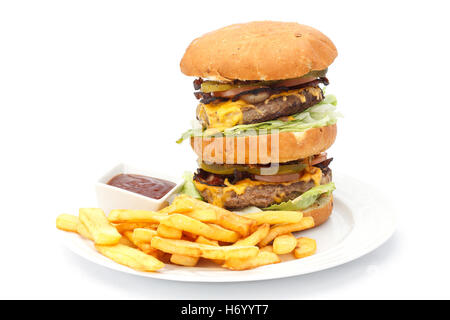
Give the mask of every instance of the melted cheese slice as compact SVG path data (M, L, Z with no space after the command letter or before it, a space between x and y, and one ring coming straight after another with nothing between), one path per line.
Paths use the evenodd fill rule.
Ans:
M306 169L305 169L303 174L299 180L283 183L271 183L246 179L239 181L234 185L230 183L227 178L225 181L225 187L214 186L210 186L196 181L193 181L198 191L203 192L201 191L208 190L213 201L212 205L213 204L222 208L227 199L231 196L233 191L237 195L242 195L248 187L256 186L261 185L278 184L287 185L301 181L304 182L308 182L312 180L316 186L320 184L322 177L322 173L321 168L311 167ZM279 203L282 199L280 197L276 197L274 200Z
M306 98L303 92L306 91L312 95L318 100L322 98L322 92L320 88L314 87L308 87L306 88L291 90L279 93L280 94L275 94L269 97L265 102L266 105L270 100L280 97L283 97L293 95L298 97L302 103L306 102Z
M311 167L306 169L304 174L303 175L300 179L300 181L308 182L312 180L313 182L314 180L315 186L321 185L320 184L322 177L322 172L320 168L315 167Z
M240 100L234 102L230 100L228 101L215 104L214 103L208 104L200 104L200 110L199 117L204 119L207 118L209 124L208 128L213 128L221 130L235 126L242 123L243 115L241 108L246 107L250 105L245 102Z

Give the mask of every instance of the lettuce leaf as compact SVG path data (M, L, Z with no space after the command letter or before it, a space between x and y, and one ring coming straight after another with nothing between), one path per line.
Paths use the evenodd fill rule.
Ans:
M322 127L335 124L338 117L342 117L340 113L336 111L337 100L334 95L326 95L324 100L302 112L293 115L293 120L289 121L273 120L259 123L238 125L233 127L222 130L210 129L208 130L202 129L200 125L195 129L191 129L184 133L177 141L179 143L194 136L204 136L202 137L213 136L219 137L224 136L240 136L264 134L270 134L272 130L277 130L280 132L302 132L312 128Z
M185 181L180 193L185 194L191 197L201 200L203 200L202 196L200 194L196 188L193 182L193 173L192 173L188 171L184 172L183 177L184 181Z
M293 211L302 210L307 208L313 204L320 196L326 193L330 193L335 190L335 185L332 181L330 183L323 185L316 186L309 190L304 193L295 199L285 202L278 204L276 204L264 209L265 210L278 210Z

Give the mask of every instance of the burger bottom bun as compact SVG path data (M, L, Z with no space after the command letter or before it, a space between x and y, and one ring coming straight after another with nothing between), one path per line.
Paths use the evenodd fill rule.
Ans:
M315 203L303 211L304 217L311 217L314 219L315 227L320 225L327 221L332 212L333 208L333 199L332 195L324 195L315 202Z

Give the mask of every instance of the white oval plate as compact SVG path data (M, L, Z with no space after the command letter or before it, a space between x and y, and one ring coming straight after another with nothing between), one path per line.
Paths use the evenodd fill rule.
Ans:
M75 253L88 260L111 269L145 277L169 280L195 282L230 282L251 281L273 279L288 277L310 273L334 267L358 258L372 251L388 240L395 230L395 215L381 194L368 185L348 176L334 175L334 180L338 189L334 192L334 211L327 222L316 228L297 233L317 240L318 247L316 255L298 260L292 259L291 255L281 256L283 262L244 271L232 271L221 268L215 264L206 262L197 267L183 267L167 264L160 272L151 273L139 272L118 264L99 254L95 249L91 241L82 238L76 234L58 230L65 245Z

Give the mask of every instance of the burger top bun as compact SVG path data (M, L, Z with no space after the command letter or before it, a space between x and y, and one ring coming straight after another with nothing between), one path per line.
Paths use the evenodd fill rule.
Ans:
M311 27L295 23L268 21L258 21L247 23L231 25L206 34L194 40L187 49L181 61L180 66L182 72L187 75L221 81L244 80L276 80L296 78L306 75L311 71L326 69L334 60L338 54L336 48L329 38L319 31Z

